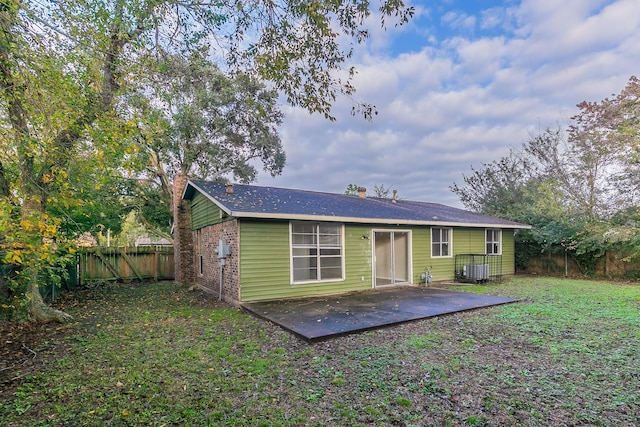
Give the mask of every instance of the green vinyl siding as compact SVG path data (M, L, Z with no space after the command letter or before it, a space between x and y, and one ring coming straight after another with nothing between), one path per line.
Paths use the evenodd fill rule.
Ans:
M485 243L485 229L469 228L454 228L453 231L454 236L453 240L454 240L453 244L454 254L483 254L486 252Z
M278 299L288 296L286 290L289 286L290 276L289 241L289 222L269 222L242 220L239 224L240 243L239 247L240 257L240 263L241 301L251 301L269 299Z
M468 228L457 228L453 227L452 232L451 243L452 257L441 257L431 258L431 234L428 229L426 237L427 241L428 258L427 260L428 264L431 268L431 273L434 281L454 280L455 262L455 254L484 253L485 239L485 232L484 228L480 229Z
M351 290L371 289L373 285L373 275L372 237L371 226L355 225L346 224L345 227L345 263L346 277L345 284Z
M454 229L454 254L486 254L486 228L479 229L471 228ZM501 257L502 275L510 275L515 273L515 257L514 234L513 229L502 229L502 241L501 239L502 250Z
M239 225L240 229L240 264L241 302L318 295L368 289L372 287L370 227L345 225L344 232L344 250L345 280L316 283L291 284L290 263L289 221L280 222L249 220L242 220Z
M191 202L191 228L194 230L202 228L206 226L215 224L220 222L228 216L211 200L200 193L197 193Z
M502 275L511 275L515 274L515 247L514 230L510 229L502 229Z
M454 280L455 258L455 254L484 254L486 251L485 241L486 237L486 228L453 228L452 250L453 256L449 258L430 258L430 236L426 236L429 241L427 249L429 253L427 265L431 267L432 276L434 281ZM502 257L501 262L503 275L515 274L514 237L513 230L509 229L502 229ZM419 261L414 259L414 265L420 265ZM417 244L414 240L414 246Z
M430 257L430 230L428 227L412 229L412 247L413 279L412 283L417 284L425 281L421 278L421 274L425 274L428 267L432 267L432 263Z
M372 229L380 229L369 225L344 224L344 280L316 283L291 284L290 271L290 230L288 221L241 220L239 224L240 232L240 266L241 298L243 302L319 295L371 289L373 285ZM485 228L453 228L452 250L454 256L443 258L431 258L431 235L429 227L410 227L412 239L412 284L422 283L421 275L430 267L434 281L454 281L455 254L485 254ZM512 230L507 229L502 232L502 271L505 275L514 273L514 239Z

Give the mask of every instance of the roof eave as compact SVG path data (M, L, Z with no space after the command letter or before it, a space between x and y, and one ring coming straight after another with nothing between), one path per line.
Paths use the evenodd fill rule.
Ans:
M187 184L184 189L181 197L184 199L186 195L187 190L190 186L196 190L201 194L211 201L228 215L233 216L230 209L223 204L218 200L203 189L194 183L190 180L188 180Z
M493 223L489 222L485 223L453 222L449 221L437 221L407 220L388 218L368 218L320 215L298 214L288 214L284 213L280 214L257 212L231 211L226 213L232 217L241 218L272 219L285 220L301 220L335 222L344 222L370 224L388 224L411 225L420 225L452 227L495 228L518 229L531 229L531 226L523 224L511 224Z

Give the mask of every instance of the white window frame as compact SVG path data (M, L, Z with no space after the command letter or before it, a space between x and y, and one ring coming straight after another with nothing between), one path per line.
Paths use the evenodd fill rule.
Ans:
M485 253L488 255L502 255L502 229L494 229L487 228L485 231ZM497 244L498 248L497 252L491 251L490 253L488 249L490 244L493 245ZM491 232L494 239L496 233L497 232L498 239L497 241L488 239L488 233Z
M344 224L340 224L328 222L318 222L292 221L289 224L290 250L290 281L291 285L339 282L345 280L345 261L344 238ZM295 280L294 263L294 248L309 249L316 249L316 279L308 280ZM341 273L340 277L325 279L321 278L322 270L322 259L327 258L338 258L334 255L327 255L323 256L320 249L328 249L339 250L340 263ZM314 244L294 244L294 227L296 224L313 225L316 238ZM336 227L339 232L338 234L340 241L338 245L323 245L320 238L320 226L325 226Z
M453 228L449 227L431 227L430 232L430 248L431 258L451 258L453 255ZM442 253L442 248L443 242L448 244L448 255L434 255L433 247L434 243L434 230L438 230L441 239L438 243L440 247L440 253ZM448 237L448 241L444 242L442 240L442 230L447 230Z
M408 280L405 282L394 282L393 285L400 285L413 282L413 241L412 230L408 229L371 229L371 236L373 236L372 243L372 253L375 255L372 263L372 286L376 288L376 264L377 260L375 258L376 249L375 244L375 233L389 233L393 234L398 233L406 233L408 241L407 244L407 256L408 268L407 272ZM390 285L382 285L382 287Z

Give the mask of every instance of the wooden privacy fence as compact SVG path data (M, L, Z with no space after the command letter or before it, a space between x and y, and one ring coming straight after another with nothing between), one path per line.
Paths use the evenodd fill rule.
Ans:
M526 267L523 272L544 275L578 277L586 274L570 253L555 254L545 253L530 258ZM634 277L640 277L640 263L636 260L629 262L623 260L624 255L610 250L597 260L593 274L599 276L603 276L615 278Z
M78 284L83 284L102 281L115 281L174 280L174 254L172 246L142 246L140 247L94 247L82 249L78 257Z

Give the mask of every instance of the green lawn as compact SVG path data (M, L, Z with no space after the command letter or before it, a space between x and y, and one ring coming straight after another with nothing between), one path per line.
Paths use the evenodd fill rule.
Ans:
M271 324L234 309L202 301L206 297L175 285L111 286L66 297L62 307L77 319L33 351L50 359L41 371L23 380L10 397L0 402L0 425L19 426L151 425L156 426L448 426L520 425L525 426L571 425L640 426L640 285L539 278L516 278L501 284L465 287L459 289L520 298L523 302L415 322L309 345Z

